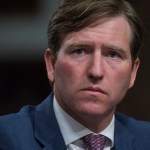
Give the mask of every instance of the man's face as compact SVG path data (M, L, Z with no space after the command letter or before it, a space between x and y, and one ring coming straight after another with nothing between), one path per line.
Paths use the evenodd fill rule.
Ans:
M54 82L54 91L56 98L63 109L71 115L78 120L82 122L82 117L89 117L93 118L100 117L104 117L109 118L113 114L117 104L121 101L128 89L133 86L139 64L139 58L132 64L130 49L130 42L132 37L130 28L128 22L122 17L115 17L113 18L107 18L93 23L77 32L72 32L67 35L62 42L61 47L58 53L56 61L53 57L50 50L46 52L45 58L47 66L47 69L49 80Z

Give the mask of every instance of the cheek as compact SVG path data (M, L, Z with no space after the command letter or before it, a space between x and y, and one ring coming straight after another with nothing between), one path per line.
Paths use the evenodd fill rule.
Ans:
M129 69L122 69L118 71L114 72L114 76L113 74L111 80L113 83L111 84L115 86L113 87L115 91L119 93L124 96L127 91L129 88L131 77L131 69L127 68Z
M77 73L77 71L75 71L75 67L71 64L65 61L58 61L55 65L55 70L54 75L55 73L54 77L55 75L55 83L63 84L64 86L73 82L73 80L74 80Z
M127 69L123 69L123 70L120 74L120 80L121 80L126 83L129 84L131 78L131 74L132 70L130 67L127 67Z

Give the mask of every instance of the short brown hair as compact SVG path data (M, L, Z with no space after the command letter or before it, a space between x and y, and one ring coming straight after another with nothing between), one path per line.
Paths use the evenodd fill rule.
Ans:
M127 1L123 0L62 0L59 7L51 19L48 26L48 44L49 48L50 48L55 56L57 56L61 43L65 36L70 32L79 30L90 24L90 23L102 18L120 16L124 16L127 20L131 28L132 33L133 37L131 43L131 52L132 60L134 61L138 56L140 50L142 38L142 24L140 19L136 12L133 8Z

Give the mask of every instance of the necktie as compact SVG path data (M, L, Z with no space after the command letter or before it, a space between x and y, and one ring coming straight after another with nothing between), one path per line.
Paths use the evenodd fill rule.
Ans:
M103 150L106 142L107 141L107 137L104 136L100 134L97 135L91 134L88 135L82 138L85 145L87 146L88 150Z

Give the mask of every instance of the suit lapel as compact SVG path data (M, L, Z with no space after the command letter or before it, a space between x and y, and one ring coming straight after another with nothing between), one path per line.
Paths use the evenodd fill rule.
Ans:
M35 133L35 137L42 146L43 148L43 150L55 150L57 149L62 150L66 150L65 144L61 133L55 116L53 108L53 102L52 98L53 96L51 95L41 104L37 107L37 110L35 114L34 115L34 121Z
M113 150L132 150L134 149L133 146L134 137L128 130L125 126L125 124L124 124L117 119L117 118L116 116L115 125L115 134L114 132L115 141Z
M47 144L45 146L43 149L44 150L66 150L66 148L64 144L64 141L63 141L61 136L58 135L58 136L54 138Z

